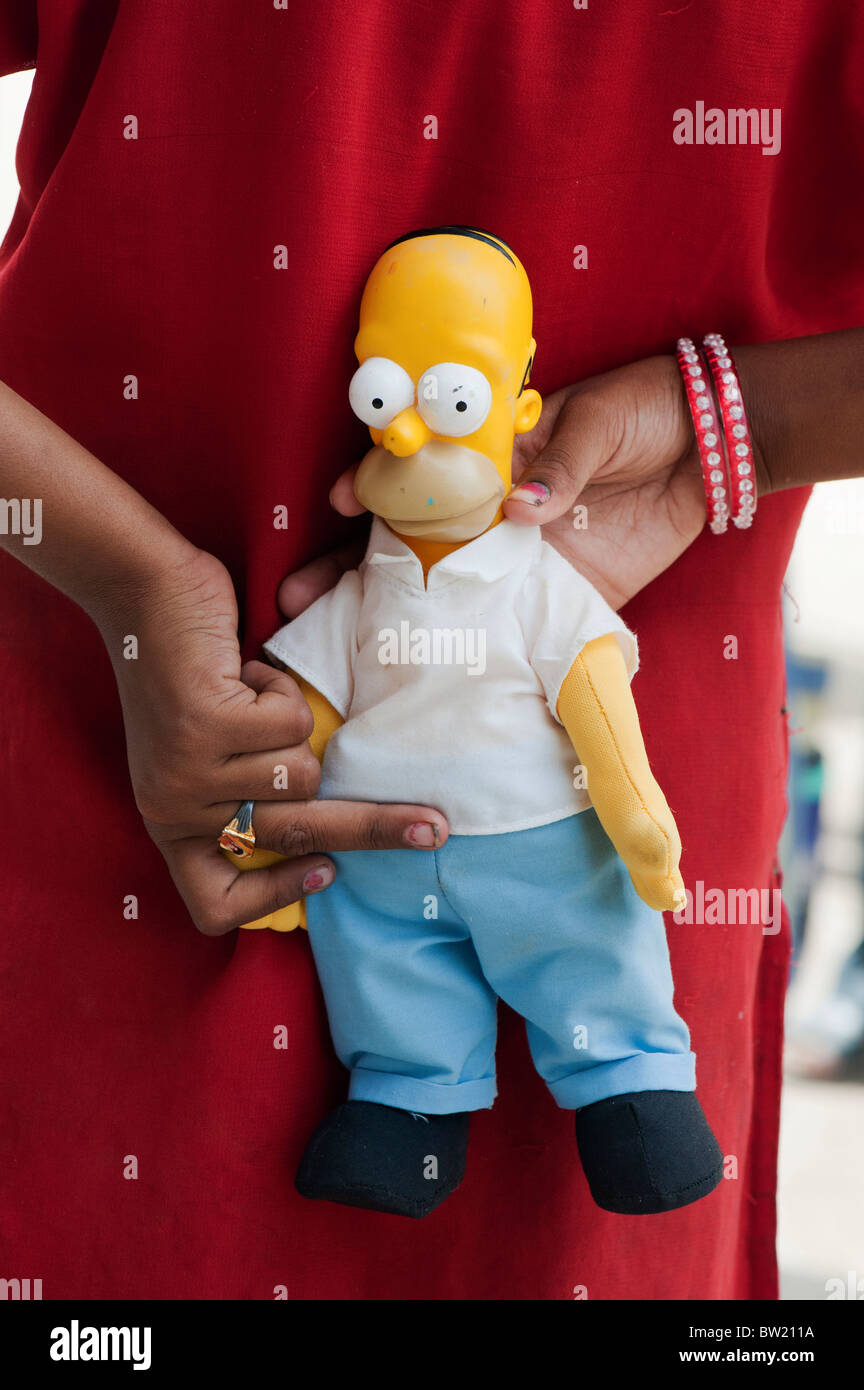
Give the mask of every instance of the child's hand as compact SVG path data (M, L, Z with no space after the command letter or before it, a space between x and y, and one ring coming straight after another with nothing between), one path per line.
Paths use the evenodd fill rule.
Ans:
M533 431L517 437L514 455L514 491L505 503L505 514L515 522L541 524L546 537L603 595L616 610L676 560L700 533L705 523L704 487L689 411L674 356L645 359L556 392L544 401L541 419ZM536 506L525 500L518 488L529 482L545 485L547 500ZM585 509L586 526L573 511L577 503Z
M366 541L349 545L314 559L300 569L286 576L281 582L277 596L279 609L289 621L298 616L316 600L335 587L345 573L358 567L364 556ZM363 508L356 504L357 511L363 512Z
M541 417L533 431L515 437L513 461L514 490L504 502L505 517L518 523L541 525L548 540L618 609L678 558L704 528L706 511L703 480L689 412L675 357L655 357L637 362L559 390L544 400ZM363 511L352 490L356 467L343 474L330 491L331 504L342 514L350 517ZM587 509L588 526L574 527L574 506L577 502ZM306 581L306 570L291 579L292 596ZM542 485L520 495L519 487L529 483Z
M198 552L100 625L115 667L124 711L130 771L137 804L198 929L216 936L275 911L329 884L335 870L325 851L367 848L430 848L447 841L447 822L440 813L425 807L314 800L321 771L308 743L313 721L309 707L291 676L256 661L241 668L235 595L228 572L214 556ZM254 799L257 847L285 855L284 861L255 873L242 873L218 851L217 836L245 799ZM129 636L137 638L137 658L125 659ZM276 790L273 781L279 767L286 769Z

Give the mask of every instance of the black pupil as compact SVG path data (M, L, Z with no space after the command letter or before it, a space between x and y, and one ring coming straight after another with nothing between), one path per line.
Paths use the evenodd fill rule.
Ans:
M456 410L461 413L467 409L467 403L464 401L460 401L456 403Z
M382 408L383 404L383 400L379 397L375 397L372 401L372 405L376 410Z

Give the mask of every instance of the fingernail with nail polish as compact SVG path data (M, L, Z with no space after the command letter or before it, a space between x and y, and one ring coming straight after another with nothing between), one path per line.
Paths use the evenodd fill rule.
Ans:
M518 486L511 492L506 500L515 500L528 503L534 506L540 506L546 503L552 495L550 490L543 482L529 482Z
M430 823L415 823L409 827L405 834L405 838L409 843L421 847L432 847L438 843L440 838L438 831L438 827Z
M333 878L333 871L328 867L323 867L307 873L303 880L302 886L303 892L308 894L319 891L330 884Z

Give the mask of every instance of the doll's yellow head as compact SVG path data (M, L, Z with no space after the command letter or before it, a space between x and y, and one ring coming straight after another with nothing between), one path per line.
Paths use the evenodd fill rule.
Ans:
M501 503L511 486L513 435L531 430L539 418L542 403L537 392L526 388L534 355L531 291L525 270L509 247L498 238L472 228L446 227L411 233L388 248L373 268L362 298L355 348L360 365L351 382L349 396L353 412L368 426L375 446L363 459L354 482L357 499L401 535L445 542L463 542L480 534L500 518Z

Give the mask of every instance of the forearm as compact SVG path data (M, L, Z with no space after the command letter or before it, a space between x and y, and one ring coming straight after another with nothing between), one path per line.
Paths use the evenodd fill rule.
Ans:
M733 349L753 440L759 495L816 482L861 476L864 472L861 438L864 433L864 328Z
M199 553L156 509L80 444L12 390L0 382L0 494L7 504L0 518L0 545L83 607L97 623L109 622L115 612L153 586L154 578L180 570ZM41 535L27 537L14 523L16 510L26 498L40 520Z

